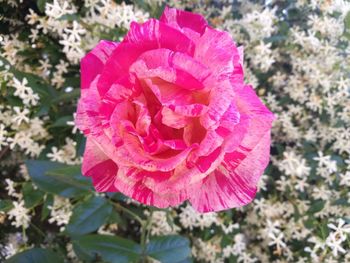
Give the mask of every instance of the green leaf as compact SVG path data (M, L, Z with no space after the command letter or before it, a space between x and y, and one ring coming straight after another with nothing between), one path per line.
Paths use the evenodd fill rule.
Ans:
M71 21L77 21L79 20L79 16L76 14L68 14L61 16L58 20L64 21L62 20Z
M65 102L70 101L79 97L80 95L80 89L75 89L72 91L67 93L67 92L62 93L57 97L52 100L53 103Z
M346 30L350 30L350 10L345 17L344 20L345 31Z
M141 247L136 243L130 240L124 239L116 236L100 235L86 235L73 239L73 246L74 250L80 259L89 261L96 259L98 255L98 257L102 258L104 262L117 263L130 262L134 262L139 260L141 252Z
M40 12L44 13L45 9L46 0L37 0L37 6Z
M323 209L326 202L323 200L316 200L318 201L314 201L310 207L308 211L309 215L310 214L316 213L322 210Z
M68 126L67 123L69 121L73 121L73 117L71 116L64 116L62 117L61 117L54 122L51 127L61 127Z
M31 249L30 249L15 255L4 262L7 263L49 263L47 262L54 263L63 263L64 261L61 255L58 254L52 251L47 249L37 248L33 248Z
M35 184L42 190L46 192L55 194L60 195L66 197L72 197L86 195L89 191L91 183L88 178L82 176L80 172L80 166L70 166L63 164L54 162L46 161L40 161L30 160L26 162L28 170L30 176Z
M62 182L80 189L88 191L91 187L91 184L89 180L81 175L81 166L79 165L65 165L64 167L46 171L46 175L58 181Z
M49 205L50 206L54 205L53 204L53 195L49 194L47 194L42 207L41 215L41 219L42 221L46 219L50 213Z
M0 200L0 211L5 212L7 212L13 208L12 201L10 200Z
M26 207L29 208L35 207L38 203L39 204L43 197L44 193L41 191L37 189L34 189L33 184L29 182L24 183L24 184L22 188L23 196L25 204Z
M344 19L344 33L345 37L347 37L350 41L350 11L349 11Z
M101 197L93 196L78 205L74 208L73 213L70 219L70 221L65 230L71 235L82 235L96 230L107 221L112 211L112 206L106 199Z
M171 235L169 236L164 236L155 238L150 240L150 241L147 245L146 251L149 256L162 262L172 263L183 262L190 262L191 249L190 248L188 239L184 237L175 235Z
M332 202L332 205L344 206L348 206L350 205L348 201L348 198L340 198Z

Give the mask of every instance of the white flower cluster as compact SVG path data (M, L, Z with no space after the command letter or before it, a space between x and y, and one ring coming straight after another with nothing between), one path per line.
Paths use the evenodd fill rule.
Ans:
M10 196L16 199L18 201L12 201L12 206L11 210L8 211L7 215L10 220L12 220L11 224L17 228L27 229L29 227L31 220L30 211L27 207L26 209L24 202L22 193L17 193L15 188L17 184L10 179L8 177L5 181L7 185L6 189L9 196Z
M30 114L30 110L26 108L21 109L20 107L16 106L12 108L8 106L6 107L0 106L0 149L5 146L12 150L16 149L20 149L24 153L32 157L37 156L40 154L44 147L40 142L48 137L48 133L44 126L44 121L37 117L31 118L28 115Z
M76 142L69 138L65 139L66 144L60 149L56 148L55 146L51 148L51 152L47 154L47 156L51 161L63 163L71 165L78 164L80 164L82 160L81 161L81 157L77 157L76 146Z
M207 213L203 214L196 212L192 206L187 204L186 206L181 208L181 213L180 211L179 218L180 222L183 227L188 229L191 230L196 227L200 228L201 229L207 228L219 221L216 213Z
M28 241L27 237L22 233L18 232L14 233L12 233L4 240L4 244L0 244L0 256L3 258L7 259L20 252L26 249L26 244Z
M72 63L77 64L86 51L96 45L99 40L96 36L96 31L101 32L108 32L115 29L115 27L122 29L127 29L132 21L144 21L148 18L148 14L135 9L134 5L117 4L112 0L85 0L84 5L87 10L86 15L79 20L75 19L74 15L76 14L77 10L73 3L65 0L55 0L51 3L47 2L45 6L45 17L39 17L32 9L27 17L28 23L35 26L30 37L34 43L37 39L40 31L44 34L49 34L58 35L60 39L59 43L63 46L62 50L65 54L68 60ZM60 83L60 77L53 81Z
M39 100L39 96L33 92L33 89L27 86L28 82L26 78L23 78L22 81L20 81L16 78L14 76L13 81L13 85L15 89L14 95L17 96L22 99L24 105L28 106L33 105L33 106L37 105Z
M221 251L221 247L219 243L219 240L207 241L203 241L203 240L199 238L194 240L194 243L192 249L192 255L198 260L206 262L220 262L218 263L225 262L222 260L217 258L217 255L219 255Z
M173 211L153 211L151 220L150 225L150 231L151 235L157 236L158 235L165 235L176 234L181 229L173 222L173 218L174 217L169 214ZM145 210L145 215L149 217L149 212Z
M338 224L337 226L333 224L328 224L329 229L333 230L332 231L329 235L326 240L326 245L329 246L332 251L333 255L336 257L338 254L338 252L342 253L346 253L346 250L342 247L342 243L346 241L347 239L347 235L350 234L350 224L345 224L345 222L342 218L338 220Z
M29 211L24 205L24 201L22 200L19 202L15 201L12 203L14 207L8 212L8 216L10 220L14 219L13 223L11 224L18 228L20 227L22 227L25 229L29 227L29 224L31 219L29 215Z
M54 197L53 205L51 206L47 206L50 211L50 217L48 221L48 222L52 224L57 224L55 225L60 226L60 231L62 231L65 229L65 225L68 224L70 218L72 214L72 206L69 200L69 199L58 196Z
M92 24L96 23L110 28L119 27L128 29L131 22L136 21L142 22L149 18L148 14L135 9L134 5L128 5L123 2L120 6L111 0L85 0L85 5L88 10L88 17L84 21Z

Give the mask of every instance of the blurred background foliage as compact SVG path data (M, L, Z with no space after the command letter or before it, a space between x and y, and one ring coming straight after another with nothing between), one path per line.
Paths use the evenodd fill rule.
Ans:
M350 55L350 2L342 0L328 1L308 0L268 1L211 1L207 0L179 1L142 0L132 1L94 0L74 1L52 0L0 0L0 174L0 261L13 262L213 262L350 262L350 193L350 94ZM245 72L247 81L253 85L261 98L278 117L273 129L272 161L261 179L256 200L248 206L218 213L198 214L188 204L161 210L141 205L118 193L96 194L89 179L81 176L80 167L85 141L74 125L74 114L79 93L79 59L101 39L118 41L122 39L131 21L143 22L150 17L159 17L166 4L204 15L212 26L230 32L234 40L245 48Z

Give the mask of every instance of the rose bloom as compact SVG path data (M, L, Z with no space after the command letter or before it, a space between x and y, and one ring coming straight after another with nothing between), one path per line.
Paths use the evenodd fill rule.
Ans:
M274 115L263 105L251 86L244 84L243 67L243 49L238 47L228 33L211 28L201 15L170 8L166 8L159 21L155 19L150 19L144 23L132 23L129 31L122 42L102 41L81 60L81 97L78 104L76 123L79 129L86 135L87 139L82 168L82 174L91 177L96 190L100 192L120 192L144 204L151 205L161 208L178 205L187 199L198 212L216 211L242 206L252 201L256 193L258 181L269 161L270 141L270 131Z

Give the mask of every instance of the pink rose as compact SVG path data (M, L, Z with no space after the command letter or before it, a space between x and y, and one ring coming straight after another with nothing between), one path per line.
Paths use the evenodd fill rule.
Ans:
M81 97L78 104L76 123L86 136L87 141L82 168L83 175L91 176L96 190L100 192L113 192L118 191L142 203L162 208L178 205L187 200L200 212L217 211L242 206L252 201L256 193L258 181L269 161L270 131L274 116L262 103L250 85L244 85L242 64L243 58L243 49L236 46L229 34L210 27L201 15L170 8L166 8L160 20L151 19L142 24L132 23L129 31L121 43L102 41L81 60Z

